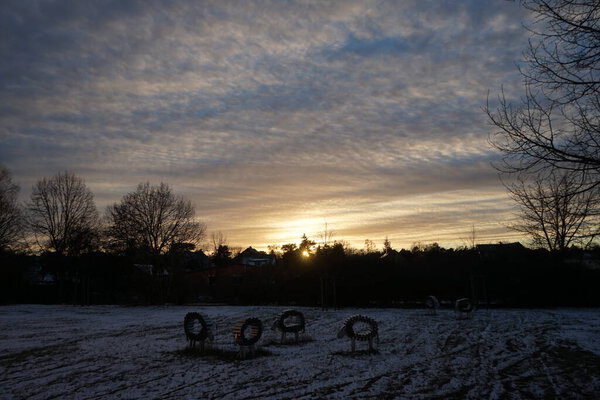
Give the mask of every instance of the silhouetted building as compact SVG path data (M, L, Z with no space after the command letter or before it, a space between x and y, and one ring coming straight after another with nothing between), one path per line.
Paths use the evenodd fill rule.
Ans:
M249 247L241 252L236 259L238 263L247 266L255 266L276 265L276 256L273 254L269 254L263 251L259 251L251 247Z

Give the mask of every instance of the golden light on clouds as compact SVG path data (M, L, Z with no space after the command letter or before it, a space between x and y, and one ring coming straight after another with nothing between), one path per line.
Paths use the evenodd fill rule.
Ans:
M1 10L4 32L0 55L4 62L0 82L0 157L21 187L24 201L36 180L68 169L86 180L101 211L142 182L166 183L195 204L198 219L207 223L208 233L222 231L233 246L262 248L300 241L303 234L317 241L326 223L334 238L360 248L367 238L380 245L387 236L395 247L408 247L415 242L437 242L445 246L458 246L474 225L482 243L516 239L508 227L513 209L491 164L498 157L486 143L490 127L481 109L489 92L503 86L507 97L520 92L521 82L515 64L528 40L521 8L513 2L360 1L296 2L280 2L165 2L151 3L89 2L66 13L52 6L16 7L8 4Z
M326 230L331 233L332 240L343 241L358 249L362 248L366 239L373 240L379 248L387 236L394 248L409 248L416 243L430 243L437 242L444 246L453 247L466 245L471 235L471 230L475 228L478 243L519 240L519 235L506 228L513 218L513 204L501 187L475 190L461 190L410 196L386 201L380 201L363 198L352 201L340 200L338 208L330 201L323 202L321 206L297 211L282 209L277 203L272 204L269 213L263 210L258 218L252 219L254 237L248 237L248 230L232 223L230 229L224 230L231 243L242 247L249 245L263 249L270 245L280 246L289 243L299 244L304 233L311 240L319 241ZM221 222L230 219L223 214ZM495 216L489 219L490 214Z
M306 234L309 238L313 238L317 236L319 232L323 231L326 221L321 218L314 218L307 217L301 218L287 220L273 221L273 234L268 237L267 239L270 243L280 245L288 243L294 243L298 242L302 235Z

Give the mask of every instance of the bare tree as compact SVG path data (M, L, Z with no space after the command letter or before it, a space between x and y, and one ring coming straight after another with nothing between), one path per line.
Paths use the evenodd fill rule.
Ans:
M386 254L390 254L393 250L391 243L391 242L386 235L383 244L383 253Z
M38 243L42 248L53 251L61 255L76 255L94 247L98 233L98 213L94 203L92 192L86 186L84 180L69 172L55 174L52 178L44 178L36 183L33 187L30 201L27 205L28 219L28 224Z
M534 244L540 247L544 247L552 251L563 250L574 244L585 246L591 243L598 233L599 202L600 194L598 190L580 191L582 183L578 175L566 173L553 173L548 177L541 177L528 182L519 177L516 182L506 185L512 198L516 201L519 207L519 222L511 227L516 230L532 237Z
M211 240L213 251L213 255L216 255L219 248L225 246L226 248L228 244L226 236L220 231L216 232L211 233Z
M120 203L107 207L107 217L109 222L108 233L113 245L122 250L131 249L140 250L152 256L158 256L166 252L174 245L185 242L186 243L199 244L205 234L205 225L194 220L195 210L191 202L181 197L175 196L168 185L163 183L157 186L151 186L149 182L138 185L136 190L123 196Z
M230 250L231 258L233 259L239 256L243 250L244 249L240 246L228 246L229 250Z
M328 247L330 246L332 241L335 234L334 230L328 229L328 224L326 221L324 225L324 230L321 232L319 232L319 237L321 241L320 245L324 247Z
M377 251L375 243L371 240L369 239L365 239L364 243L365 245L365 254L371 254L376 252Z
M281 247L275 244L272 244L267 246L269 255L270 254L279 254L278 251L280 248Z
M476 229L475 228L474 223L471 227L470 231L468 232L468 236L461 238L461 240L465 243L465 247L468 249L475 249L477 241Z
M17 202L17 196L19 191L19 187L13 183L10 173L5 166L0 165L0 250L11 248L17 241L21 234L23 225L22 220L23 217L21 209Z
M491 121L498 129L491 137L492 144L504 154L503 162L496 166L502 171L512 173L528 172L535 174L556 170L576 172L587 178L579 190L593 190L600 182L600 11L597 0L521 0L522 5L531 12L532 22L528 28L532 35L525 56L525 63L521 71L525 84L525 93L520 102L511 102L501 93L498 107L486 106L486 111Z
M220 267L227 265L231 261L232 255L232 249L229 247L226 236L220 231L211 233L211 240L213 248L212 255L212 259L215 264Z

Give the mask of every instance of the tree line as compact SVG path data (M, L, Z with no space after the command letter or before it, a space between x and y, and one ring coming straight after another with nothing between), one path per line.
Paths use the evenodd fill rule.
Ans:
M154 185L142 183L107 208L104 216L100 218L91 193L81 178L72 173L64 172L40 180L34 186L29 200L20 206L17 201L18 190L5 167L0 169L0 219L2 250L0 254L0 302L39 302L84 304L103 303L127 304L180 303L203 301L238 304L297 304L327 307L346 306L415 306L431 293L448 302L461 296L473 297L482 304L510 306L537 305L599 305L600 301L596 288L600 280L600 253L596 248L587 252L575 247L560 251L532 250L516 245L475 246L475 232L471 244L457 249L446 249L435 243L396 251L387 237L381 249L367 239L363 250L354 249L344 242L333 239L334 233L326 227L316 241L303 235L299 244L291 243L257 254L275 261L261 266L243 266L221 231L211 234L212 253L210 259L195 248L205 239L206 226L195 220L195 209L189 200L174 194L167 184ZM19 246L37 246L41 253L19 252Z
M0 262L3 285L4 301L27 301L89 303L92 291L102 293L100 302L118 303L135 301L136 296L142 302L165 302L177 288L176 280L182 275L176 259L178 254L195 249L205 237L206 226L195 219L195 208L189 200L175 194L167 184L152 185L148 182L141 183L132 191L124 195L121 200L107 207L103 217L97 210L92 193L82 178L71 172L61 172L37 181L33 186L29 200L20 205L17 198L19 190L7 168L0 164ZM137 274L132 269L133 264L151 268L147 276ZM158 275L166 278L154 279Z
M46 252L52 252L59 256L76 256L102 249L115 254L134 254L142 261L152 261L177 246L196 246L204 238L206 229L204 224L195 220L195 209L190 201L176 195L167 184L152 185L148 182L140 183L135 190L124 195L120 201L107 207L104 217L100 217L91 192L82 178L70 172L60 172L51 177L39 180L33 187L29 201L22 205L17 202L18 187L14 184L7 168L0 165L0 250L16 249L20 247L36 248Z

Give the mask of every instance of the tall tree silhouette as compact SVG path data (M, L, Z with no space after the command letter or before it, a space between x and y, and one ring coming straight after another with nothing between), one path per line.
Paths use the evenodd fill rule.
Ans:
M4 166L0 164L0 251L12 247L16 242L22 231L22 212L17 202L17 198L19 187L13 183L9 170Z
M93 194L87 187L83 179L70 172L65 172L57 174L50 178L44 178L36 183L33 187L30 200L27 204L28 224L39 245L44 249L53 251L60 255L77 255L83 251L92 249L95 245L98 235L98 213L93 198Z
M107 215L109 222L108 233L113 245L122 250L136 250L144 252L152 256L158 256L168 251L172 246L183 242L197 244L204 238L205 230L205 225L195 220L195 209L191 202L179 196L174 195L170 187L164 183L154 187L147 182L138 185L135 191L127 194L119 202L107 208Z
M580 191L582 183L575 174L564 173L552 173L549 178L532 180L528 182L522 180L506 185L512 198L516 201L520 209L518 221L512 228L531 236L535 245L552 250L566 250L569 246L577 244L584 247L592 242L598 233L600 190L592 190Z

